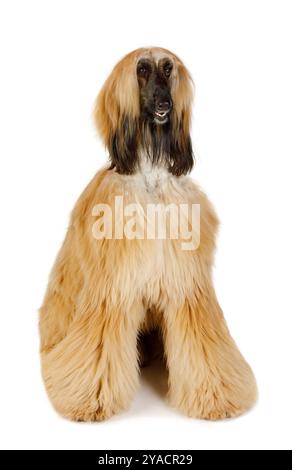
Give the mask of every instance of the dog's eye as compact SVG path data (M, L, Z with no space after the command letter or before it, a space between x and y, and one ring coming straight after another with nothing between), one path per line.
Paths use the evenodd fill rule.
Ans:
M140 63L142 64L139 64L137 68L137 72L138 76L145 77L149 74L150 70L149 66L146 64Z
M169 77L171 73L172 69L172 64L170 63L166 63L164 66L164 73L166 77Z

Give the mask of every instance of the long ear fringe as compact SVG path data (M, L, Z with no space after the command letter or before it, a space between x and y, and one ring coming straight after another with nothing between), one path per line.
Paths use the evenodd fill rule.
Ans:
M171 145L170 156L171 165L170 163L169 171L176 176L189 173L192 169L194 162L194 158L190 134L191 120L191 112L195 89L192 79L188 71L178 57L177 60L177 72L174 83L172 93L174 105L173 123Z
M140 108L139 101L139 92L138 83L136 78L134 62L137 52L135 51L126 56L117 64L104 84L97 98L94 110L94 118L97 129L106 146L108 146L109 141L118 130L122 127L125 116L134 120L139 117Z
M124 174L130 174L134 172L138 161L138 135L139 127L138 120L129 118L128 116L124 116L121 120L121 124L113 135L109 137L108 145L108 149L111 157L112 167L116 167L117 171Z

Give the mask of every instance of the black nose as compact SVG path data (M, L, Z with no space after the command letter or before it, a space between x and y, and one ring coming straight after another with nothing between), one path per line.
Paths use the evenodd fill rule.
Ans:
M157 110L159 111L166 112L170 110L171 106L171 105L170 101L166 100L162 101L160 101L157 106Z

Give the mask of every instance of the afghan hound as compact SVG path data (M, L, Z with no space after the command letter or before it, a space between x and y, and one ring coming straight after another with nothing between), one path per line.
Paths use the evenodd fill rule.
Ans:
M43 378L50 398L56 410L69 419L81 421L98 421L106 419L127 408L138 386L141 361L139 344L150 333L147 345L150 354L153 347L151 332L158 331L161 337L168 376L168 402L189 416L214 420L240 415L256 401L257 389L253 373L231 337L215 294L212 282L212 264L218 220L206 196L187 175L193 167L193 155L190 131L193 84L187 69L176 55L163 48L141 48L128 54L116 65L100 91L94 110L95 123L109 154L110 163L95 175L80 197L73 210L67 234L53 268L40 314L41 357ZM195 232L193 246L185 248L185 232L180 231L173 237L169 235L172 222L167 214L171 207L184 207L178 219L186 224L189 233ZM167 207L166 212L156 212L155 221L166 220L167 237L157 236L157 226L145 236L145 225L151 220L147 206ZM199 222L193 226L187 216L192 206L199 207ZM136 208L134 221L128 217L134 204ZM125 236L130 224L130 236ZM124 213L116 209L122 205Z

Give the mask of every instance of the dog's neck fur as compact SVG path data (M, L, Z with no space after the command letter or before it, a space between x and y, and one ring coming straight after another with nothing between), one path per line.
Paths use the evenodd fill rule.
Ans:
M156 189L168 178L172 176L168 169L166 164L164 160L159 161L154 163L145 152L141 151L140 154L139 163L136 175L141 179L141 183L145 185L145 187L148 192L152 192Z

